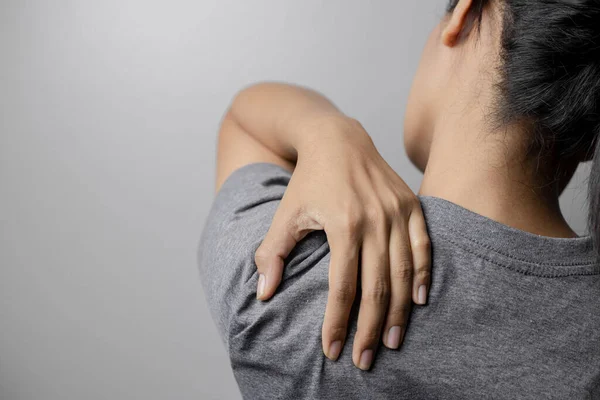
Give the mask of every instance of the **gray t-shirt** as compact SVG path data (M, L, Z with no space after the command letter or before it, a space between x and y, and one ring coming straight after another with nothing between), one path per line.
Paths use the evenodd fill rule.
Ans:
M234 375L245 399L480 399L485 398L600 399L600 267L589 237L572 239L547 238L513 229L439 198L421 197L433 248L432 282L427 305L413 307L404 342L398 351L380 346L372 369L367 372L357 369L351 361L351 347L356 327L356 303L354 308L348 341L337 362L330 361L322 354L321 331L328 290L329 249L324 232L314 232L300 243L287 260L283 281L276 295L269 302L258 302L255 297L258 276L253 254L265 236L291 176L286 170L272 164L261 163L246 166L232 173L217 195L202 236L199 251L199 266L206 297L213 317L228 351Z

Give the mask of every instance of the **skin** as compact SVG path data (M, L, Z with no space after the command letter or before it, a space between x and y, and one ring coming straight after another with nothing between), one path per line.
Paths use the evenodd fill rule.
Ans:
M242 90L236 97L222 122L219 138L217 165L217 189L234 170L252 162L271 162L292 171L293 175L270 228L255 257L259 274L257 298L266 301L274 294L280 282L285 258L298 242L311 231L322 230L326 232L331 252L328 299L322 330L323 351L332 361L338 358L346 338L349 315L357 293L358 278L361 284L358 329L353 342L352 356L355 366L369 370L381 338L387 347L397 350L402 340L413 300L418 304L425 304L430 281L430 245L420 204L414 194L378 153L369 136L359 122L344 115L322 95L301 87L276 83L261 83ZM357 271L361 259L360 277Z
M357 291L359 254L362 258L360 279L362 288L357 335L353 344L353 362L360 369L370 369L380 336L389 348L398 348L403 338L411 301L422 305L430 283L430 246L418 200L381 157L361 125L345 115L319 93L291 85L264 83L247 88L238 94L223 121L219 135L217 189L234 170L252 162L271 162L293 171L293 176L267 236L255 255L260 275L257 298L267 300L273 296L280 281L285 257L309 231L326 230L332 253L329 277L330 289L323 327L323 351L331 359L337 359L345 340L349 311ZM535 234L551 237L577 237L561 214L558 198L571 178L580 160L538 160L527 153L529 137L526 125L517 123L494 129L489 120L496 103L502 19L502 14L492 6L484 12L479 31L468 21L472 0L460 0L456 8L434 28L424 49L420 66L414 80L406 112L404 142L409 159L425 174L419 194L442 198L506 225Z
M409 158L425 174L419 194L444 198L477 213L520 230L551 237L577 237L561 214L558 199L577 167L578 160L549 160L541 164L533 157L526 155L529 136L524 125L504 126L499 129L491 129L490 117L495 105L497 93L494 85L499 79L493 67L499 65L502 15L494 6L485 11L479 32L469 23L468 14L473 2L469 0L461 0L453 13L442 20L432 32L423 52L421 63L413 83L406 113L404 142ZM554 178L559 168L562 172L560 179Z

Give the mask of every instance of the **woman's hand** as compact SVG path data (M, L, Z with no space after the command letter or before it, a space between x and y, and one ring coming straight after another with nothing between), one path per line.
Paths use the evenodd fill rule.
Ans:
M217 189L234 170L252 162L271 162L293 171L292 177L268 234L256 253L256 263L259 271L258 298L264 300L272 297L281 280L285 260L298 241L314 230L325 230L331 251L329 282L330 288L322 334L324 352L330 359L337 359L346 337L349 315L357 291L358 273L360 269L361 297L357 334L354 341L353 362L362 369L370 368L382 331L384 343L391 348L398 348L403 339L412 299L419 304L425 304L430 278L430 258L429 241L419 201L406 185L380 156L367 133L358 122L345 116L334 104L321 94L308 88L283 83L265 82L246 87L236 95L224 119L219 136L217 164Z
M352 359L355 365L363 370L370 369L380 337L388 348L397 349L402 341L411 308L411 300L418 304L425 304L429 287L431 263L430 244L422 211L418 199L403 181L382 158L360 123L345 116L325 117L315 119L303 128L318 133L318 140L313 140L298 151L296 167L285 194L266 237L256 253L256 262L260 275L256 296L263 301L272 297L281 281L285 259L298 242L311 231L322 230L326 232L331 251L328 299L322 331L323 351L329 359L337 360L345 341L350 311L357 292L358 276L360 271L361 296L357 331L353 345Z

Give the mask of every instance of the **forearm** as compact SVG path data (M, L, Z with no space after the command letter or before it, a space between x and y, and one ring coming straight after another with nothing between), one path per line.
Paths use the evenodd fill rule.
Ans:
M310 89L282 83L261 83L248 87L237 94L223 119L219 135L216 185L217 191L224 181L236 170L248 164L259 162L274 163L293 172L299 159L307 157L315 152L330 149L333 154L338 154L342 145L355 149L373 147L370 138L359 122L346 116L330 101L322 95Z
M267 148L290 163L295 163L300 149L313 145L321 132L331 132L336 130L328 129L317 129L325 124L328 126L354 123L347 117L330 101L319 93L310 89L294 85L279 83L261 83L249 87L241 91L234 100L229 111L229 115L242 129Z

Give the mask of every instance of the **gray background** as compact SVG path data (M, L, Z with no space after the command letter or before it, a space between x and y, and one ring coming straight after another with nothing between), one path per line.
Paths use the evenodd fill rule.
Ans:
M196 244L212 198L215 138L221 115L237 90L252 82L265 79L291 81L317 88L334 100L344 111L362 121L384 156L415 190L422 176L405 159L401 137L403 111L413 73L428 32L442 14L444 1L283 0L97 1L0 1L0 399L239 399L223 348L204 303L195 263ZM576 230L583 232L585 191L574 183L563 198L563 207Z

